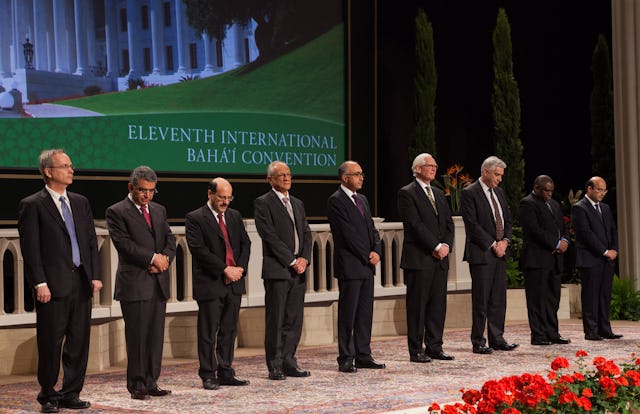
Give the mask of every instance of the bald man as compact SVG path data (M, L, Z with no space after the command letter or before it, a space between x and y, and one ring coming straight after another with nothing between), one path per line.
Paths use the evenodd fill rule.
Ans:
M187 242L193 258L192 266L193 274L193 296L199 306L197 326L199 367L199 375L203 382L203 388L207 390L217 390L220 385L239 386L248 385L249 381L237 378L232 365L239 313L242 295L246 292L245 279L250 253L250 240L244 226L240 212L228 207L234 198L231 184L223 178L216 178L208 183L207 195L208 201L204 206L187 214L185 224Z

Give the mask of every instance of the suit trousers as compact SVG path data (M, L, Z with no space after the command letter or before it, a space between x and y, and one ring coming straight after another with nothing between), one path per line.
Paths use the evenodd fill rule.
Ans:
M211 300L197 301L199 309L197 321L199 369L199 375L202 380L220 378L232 378L235 374L231 366L233 361L238 319L242 295L234 295L227 286L227 294Z
M532 341L545 341L559 338L557 314L561 297L561 275L556 272L554 267L543 269L524 269L525 289L527 308Z
M609 337L612 333L609 317L610 313L611 290L612 288L614 268L611 264L601 259L595 266L586 268L580 268L581 280L582 288L581 293L583 324L583 329L585 334L595 334Z
M301 336L303 320L304 304L304 299L306 288L306 282L305 275L297 275L292 272L292 277L288 279L264 279L265 295L265 355L268 368L270 372L275 369L292 368L297 366L295 355Z
M86 274L82 268L69 270L69 276L72 282L72 290L70 295L60 298L53 298L47 303L35 302L37 319L36 324L38 355L38 379L41 389L37 399L40 404L55 400L78 397L83 387L88 359L91 322L91 297L87 282ZM54 387L58 379L60 369L61 349L63 370L64 374L62 387L59 392L54 391Z
M373 312L373 300L374 288L373 277L365 279L338 279L339 289L338 314L338 345L339 355L337 359L339 364L348 359L366 359L371 356L371 336Z
M487 264L470 264L470 271L472 279L472 320L471 341L474 347L486 345L484 334L486 325L488 336L489 347L501 345L506 343L503 337L506 307L506 260L492 257Z
M152 296L149 300L131 301L120 301L121 307L125 324L125 337L127 353L127 388L130 392L141 389L149 389L155 386L160 375L162 360L166 306L166 300L164 300L158 283L155 283Z
M410 356L414 356L425 351L423 343L427 353L436 353L442 351L444 323L445 324L447 293L447 272L436 265L434 269L405 269L407 326L408 347Z

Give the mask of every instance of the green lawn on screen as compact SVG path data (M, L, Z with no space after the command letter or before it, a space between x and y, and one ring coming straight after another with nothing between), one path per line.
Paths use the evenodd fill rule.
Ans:
M160 87L100 95L64 101L59 104L82 108L107 115L146 113L179 112L218 112L223 111L291 114L325 120L344 124L344 42L343 25L339 25L305 45L252 71L244 71L240 68L217 76Z

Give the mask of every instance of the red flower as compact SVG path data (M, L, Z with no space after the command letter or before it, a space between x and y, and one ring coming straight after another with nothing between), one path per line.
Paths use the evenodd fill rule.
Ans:
M576 352L576 357L578 357L580 358L588 356L587 352L583 350L580 350Z
M567 359L562 357L558 357L552 362L551 366L551 370L557 371L560 369L569 367L569 363Z
M442 410L441 409L439 405L440 404L434 403L428 408L428 412L438 411Z
M589 388L585 388L582 392L582 396L589 398L593 396L593 393L591 389Z

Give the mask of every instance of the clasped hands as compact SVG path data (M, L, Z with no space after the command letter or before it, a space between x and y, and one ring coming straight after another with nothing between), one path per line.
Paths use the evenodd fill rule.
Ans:
M169 266L169 257L163 254L156 253L153 257L152 262L148 267L148 272L154 274L161 273L167 270Z
M509 244L507 240L503 239L504 240L496 241L492 246L492 250L495 256L499 258L501 258L505 256L507 248L508 248Z
M432 256L438 260L442 260L448 256L450 252L450 249L448 245L444 243L443 242L438 250L433 250L432 252Z
M303 274L306 270L308 264L306 259L301 257L298 257L291 266L297 275L298 274Z

